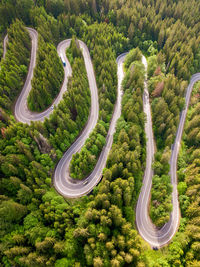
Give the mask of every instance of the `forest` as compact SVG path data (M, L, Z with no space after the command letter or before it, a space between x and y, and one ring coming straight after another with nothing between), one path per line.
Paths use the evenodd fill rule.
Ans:
M136 224L135 210L141 187L146 164L146 139L144 127L146 119L143 109L144 67L141 61L142 54L146 56L148 64L147 79L151 107L154 141L156 151L153 164L154 173L149 208L149 216L158 229L169 221L172 208L171 197L172 187L169 174L169 161L179 122L181 112L185 105L185 93L192 74L200 72L200 23L199 18L200 2L196 0L132 0L112 1L97 0L5 0L0 2L0 171L0 266L54 266L58 267L65 266L139 266L161 267L176 266L200 266L200 200L199 195L200 159L200 106L199 102L200 90L200 83L196 83L191 98L180 149L177 168L179 200L181 215L179 228L170 243L156 251L140 236ZM89 50L93 65L98 89L99 117L96 126L80 151L74 155L70 164L70 174L73 179L80 180L86 177L93 171L105 143L117 97L117 66L116 59L121 53L128 52L123 67L125 75L122 85L123 96L121 106L121 115L117 123L112 146L100 183L87 195L77 199L63 198L53 187L52 179L56 165L65 152L82 132L90 114L91 103L88 79L81 50L77 44L77 39L84 41ZM25 82L31 57L31 39L26 27L35 28L38 33L38 44L36 64L32 81L32 89L28 97L28 108L33 111L40 112L51 106L61 87L64 75L63 66L56 49L61 40L72 38L71 44L66 53L72 68L72 76L68 79L67 90L60 102L44 122L33 122L29 125L17 121L14 116L14 106ZM5 58L3 58L3 40L8 33Z

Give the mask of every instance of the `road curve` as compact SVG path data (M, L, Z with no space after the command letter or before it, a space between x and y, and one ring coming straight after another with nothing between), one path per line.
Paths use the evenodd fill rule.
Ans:
M200 81L200 72L192 76L190 83L187 89L185 98L186 102L185 109L181 112L180 121L176 135L175 141L172 147L172 151L170 161L170 171L171 183L173 187L172 196L172 201L173 209L170 218L169 222L165 224L162 228L158 230L152 222L149 216L148 209L152 184L153 171L151 166L154 158L154 151L153 134L152 127L151 112L149 100L149 94L147 88L147 75L146 75L144 84L143 105L147 120L145 124L145 131L147 138L147 144L146 148L147 152L146 163L146 167L143 180L143 184L138 200L136 208L136 220L137 228L139 232L143 239L147 241L152 247L161 247L168 243L172 238L178 229L180 216L177 187L177 161L179 149L185 122L187 112L190 100L191 93L195 82ZM147 64L146 59L144 55L142 60L146 70L147 68Z
M122 96L121 83L123 79L124 75L123 68L123 62L125 58L126 52L117 58L118 70L118 92L117 99L114 110L106 140L106 143L101 153L97 163L92 173L85 179L80 181L78 180L71 179L69 175L69 165L73 154L80 150L81 147L83 146L91 131L96 124L89 121L93 120L94 115L92 111L87 125L81 135L72 145L65 153L61 160L59 162L55 170L53 182L56 189L59 193L65 197L71 198L75 198L80 197L89 193L100 180L102 175L103 169L105 167L108 155L112 145L113 140L113 136L115 129L116 123L121 114L121 100Z
M31 57L28 74L23 88L16 102L15 107L15 111L14 111L16 119L21 122L30 124L32 120L33 121L44 121L44 119L49 117L49 116L53 111L51 107L48 108L44 111L40 113L30 111L27 106L27 99L30 92L32 88L31 83L32 77L33 79L33 74L36 63L36 56L37 50L38 36L37 32L33 29L29 28L27 28L29 32L32 42ZM71 72L71 67L65 55L65 51L66 49L70 44L70 40L65 40L58 45L57 50L57 51L59 55L62 53L64 57L66 62L66 66L64 69L64 80L60 91L57 97L52 104L53 105L57 105L61 100L65 91L67 90L67 85L68 77L71 76L72 70Z

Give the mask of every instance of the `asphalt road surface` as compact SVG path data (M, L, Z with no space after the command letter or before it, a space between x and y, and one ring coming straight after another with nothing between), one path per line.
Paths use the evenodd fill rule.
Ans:
M3 58L5 58L6 52L7 51L6 47L8 40L8 35L6 35L4 39L3 46Z
M191 93L194 85L200 78L200 72L192 76L191 80L186 92L186 102L185 109L181 112L180 121L176 135L175 141L172 147L172 150L170 162L170 171L171 183L173 187L172 195L172 199L173 209L170 218L169 222L165 224L162 228L158 230L154 225L150 219L148 211L152 181L153 171L151 167L154 157L154 151L153 134L152 127L151 112L149 100L149 94L147 88L147 76L145 79L144 87L143 104L145 115L146 113L147 120L145 124L145 131L147 139L147 148L146 167L144 176L143 183L137 204L136 211L136 222L138 230L143 239L147 241L152 247L161 247L168 243L172 238L178 229L180 217L180 213L178 200L177 183L177 159L182 135L185 121L190 99ZM147 62L144 56L142 60L146 70L147 68Z
M53 182L56 189L63 197L76 198L88 194L100 180L102 175L103 169L105 167L108 155L111 148L117 120L121 114L121 100L122 96L121 85L124 76L123 69L123 63L126 53L122 54L117 58L118 72L118 94L117 99L105 145L101 153L98 161L92 173L86 179L82 181L71 179L69 175L69 165L73 154L79 151L82 147L97 123L99 113L98 94L94 72L90 56L87 46L81 41L79 41L83 53L91 94L91 110L87 124L79 137L65 153L57 165L54 174ZM186 93L186 102L185 109L181 112L180 123L178 128L174 145L172 147L172 152L170 162L170 170L171 182L173 187L172 198L173 210L168 223L158 230L152 223L149 217L148 210L153 172L151 167L154 157L154 148L152 127L151 112L149 100L149 95L147 87L147 77L145 77L143 100L143 105L147 120L145 124L145 130L147 138L147 148L146 168L143 181L143 185L139 197L136 209L136 222L139 233L151 246L161 247L170 241L178 228L180 215L178 200L176 170L177 172L177 159L183 130L191 94L194 83L200 80L200 72L192 76L192 77ZM36 61L38 35L36 31L30 28L27 28L31 37L32 42L31 59L27 78L22 91L16 102L15 109L15 116L18 121L30 124L31 121L42 121L53 112L51 107L41 113L32 112L27 109L27 98L31 89L31 81ZM59 94L52 105L57 105L62 98L64 93L67 89L67 84L68 78L72 73L70 65L66 57L65 52L66 48L69 47L71 40L64 40L58 45L57 50L59 55L63 55L66 65L63 70L65 74L63 84ZM4 40L4 52L3 57L5 57L6 50L7 36ZM141 58L146 70L147 64L145 57Z

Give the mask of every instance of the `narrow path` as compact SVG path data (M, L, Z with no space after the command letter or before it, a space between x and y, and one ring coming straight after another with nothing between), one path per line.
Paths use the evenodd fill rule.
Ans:
M178 229L180 216L178 197L177 186L177 161L179 149L185 121L186 116L189 104L191 93L195 82L200 81L200 73L199 73L192 76L190 83L187 89L186 98L186 105L185 109L181 112L180 121L176 135L175 143L172 148L172 152L170 162L170 170L171 182L173 187L172 198L173 209L170 218L169 222L165 224L162 228L158 230L154 225L150 219L148 212L148 208L150 197L152 182L153 171L151 166L154 158L154 151L153 136L151 116L151 112L149 100L149 94L147 88L147 76L145 77L143 101L144 109L147 119L145 126L145 131L147 139L147 148L146 167L144 176L143 183L137 204L136 211L136 222L138 230L143 239L147 241L152 247L161 247L168 243L172 238ZM147 64L146 59L143 55L142 61L145 67L145 70L147 70Z

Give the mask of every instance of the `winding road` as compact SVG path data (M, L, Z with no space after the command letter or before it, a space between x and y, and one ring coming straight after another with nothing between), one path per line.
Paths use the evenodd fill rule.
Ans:
M105 145L101 153L98 161L92 173L85 179L81 181L71 179L69 175L69 165L73 154L79 151L94 128L98 120L99 113L98 94L94 72L90 56L87 46L82 41L78 41L82 50L90 88L91 92L91 110L87 124L79 137L65 153L57 165L54 174L53 182L56 189L59 193L65 197L72 198L76 198L89 193L100 180L102 175L103 169L105 167L108 155L112 145L116 123L121 114L121 101L122 95L121 84L124 76L123 69L123 64L126 54L126 52L117 58L118 74L118 94ZM180 121L172 151L170 162L170 175L173 188L172 197L173 210L168 223L158 230L152 223L149 217L148 210L152 181L153 171L151 166L154 158L154 149L151 112L149 100L149 95L147 87L147 75L145 78L143 100L143 105L147 120L145 124L145 130L147 138L147 149L146 168L143 181L143 185L139 197L136 209L136 222L139 233L151 246L161 247L170 241L178 228L180 215L178 200L176 171L177 169L177 159L185 120L194 83L200 80L200 72L192 76L190 83L187 89L186 98L186 104L185 109L181 112ZM15 109L15 116L18 121L29 124L33 121L42 121L54 111L50 108L41 113L30 112L27 107L27 98L31 89L31 81L36 61L38 35L36 31L27 27L32 41L31 59L27 78L21 93L16 102ZM62 41L58 46L57 49L59 55L63 55L66 65L64 69L64 79L62 87L58 96L54 101L53 105L57 105L62 98L64 93L67 89L67 85L68 77L71 76L72 72L69 62L66 57L65 52L66 48L69 47L71 39ZM6 51L7 36L4 40L4 58ZM147 63L144 56L142 61L147 70Z
M80 47L81 47L87 73L91 95L91 109L88 121L83 131L76 141L71 146L65 153L57 165L54 173L53 184L57 191L65 197L72 198L80 197L90 192L101 179L103 168L105 167L108 155L112 145L116 123L121 114L121 96L122 98L121 83L124 75L122 66L126 53L123 54L117 58L118 68L118 94L106 141L106 143L101 153L97 163L93 171L86 179L82 181L71 179L69 173L69 166L72 156L81 149L89 135L97 124L99 113L98 92L93 67L88 48L83 42L79 40ZM51 107L40 113L32 112L27 108L27 99L31 89L31 81L36 63L36 59L38 36L37 32L33 29L27 28L29 32L32 42L31 59L27 78L23 88L15 104L15 116L18 121L29 124L33 121L42 121L52 113L53 111ZM68 77L72 75L72 69L64 51L70 46L71 39L62 41L58 46L57 51L59 56L62 54L66 63L64 70L64 80L59 94L52 104L57 105L61 100L65 91L67 90ZM7 35L4 41L4 56L6 51Z
M168 243L172 238L175 234L178 228L179 224L180 214L178 198L177 185L177 159L186 117L191 95L192 90L195 83L200 80L200 72L192 76L190 83L186 91L185 101L186 101L185 109L181 112L180 121L176 135L175 141L172 147L172 151L170 161L170 171L171 183L173 187L172 196L172 201L173 209L171 214L170 219L162 228L158 230L152 222L149 216L148 210L150 198L152 182L153 171L151 166L153 162L154 156L154 146L152 126L150 103L149 102L149 94L147 88L147 76L146 74L144 86L143 105L147 120L145 124L145 131L147 138L147 145L146 149L147 151L146 164L145 175L144 173L143 183L136 207L136 220L137 228L141 236L153 247L161 247ZM143 55L142 61L144 65L147 71L147 62L145 57Z
M53 111L54 110L50 107L44 111L40 113L30 111L27 106L27 99L30 92L32 88L31 85L31 81L33 77L33 74L36 63L36 58L38 43L38 36L37 32L33 29L29 28L27 28L29 32L32 42L31 57L28 74L23 88L16 102L15 107L15 116L17 120L21 122L30 124L32 120L33 121L44 121L44 119L49 117L49 116ZM58 45L57 49L58 55L63 54L66 60L67 67L65 68L64 69L64 80L60 91L57 97L54 101L52 105L57 105L61 100L65 91L67 90L67 86L68 78L72 73L70 65L65 55L65 51L66 49L70 44L70 40L65 40L67 41L62 42Z
M70 198L76 198L88 194L101 179L103 168L105 167L108 155L112 145L113 140L113 136L115 132L116 123L121 114L121 97L122 99L121 83L123 79L123 62L125 58L126 53L117 58L118 70L118 91L117 102L116 102L108 133L106 140L106 143L101 153L97 163L92 173L84 180L80 181L71 179L69 175L69 165L73 154L80 150L84 144L90 133L95 126L97 120L94 120L93 107L91 107L92 112L89 118L87 125L81 135L72 145L65 153L61 160L59 162L55 170L54 177L54 185L57 191L64 196ZM97 95L95 99L98 99Z

